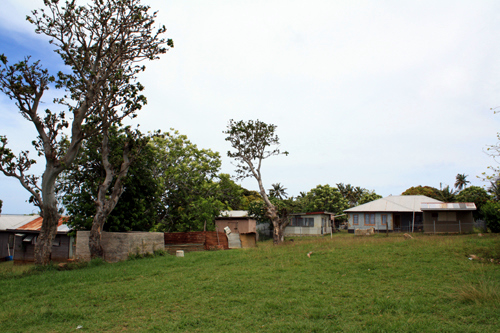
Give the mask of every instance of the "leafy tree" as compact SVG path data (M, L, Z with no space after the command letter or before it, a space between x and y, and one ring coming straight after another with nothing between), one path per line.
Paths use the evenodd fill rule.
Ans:
M439 190L433 187L427 186L422 186L420 185L416 187L411 187L406 190L401 194L404 195L424 195L434 199L439 200Z
M161 207L158 212L156 231L182 231L203 230L205 221L213 222L219 211L228 207L218 198L218 191L223 185L217 183L217 175L221 165L220 154L209 149L199 149L195 144L191 143L185 135L181 135L176 131L166 132L163 136L156 136L149 142L156 149L154 174L161 187ZM214 209L210 204L216 205ZM219 197L224 200L223 196Z
M495 202L489 201L481 207L481 214L482 214L487 225L487 228L489 228L491 232L496 233L500 232L500 202Z
M374 191L371 191L364 188L359 187L355 187L350 184L345 185L341 183L336 184L338 189L344 198L348 201L349 207L353 207L381 198L381 196L376 194Z
M354 187L350 184L344 185L343 183L340 183L336 184L338 189L342 195L348 202L350 207L353 207L357 205L359 200L360 200L365 190L366 189L364 189L360 187Z
M170 39L166 41L160 37L165 31L164 26L153 32L153 25L156 14L148 14L149 7L141 5L139 0L95 0L86 6L77 6L74 0L68 0L64 6L57 1L48 1L44 2L46 8L39 11L33 11L33 16L26 19L35 26L35 32L48 36L64 63L71 71L53 76L37 62L31 62L29 57L9 67L5 55L0 56L3 66L0 70L0 90L13 100L24 118L33 123L39 135L33 143L39 154L45 156L45 168L40 185L38 177L27 173L35 162L25 150L17 156L6 146L7 139L0 136L0 169L5 175L17 178L31 194L30 201L40 208L43 221L39 238L35 248L35 264L48 264L59 218L55 188L56 181L61 172L72 164L78 153L82 140L101 131L100 105L122 106L108 108L111 123L127 115L133 115L143 100L134 90L140 90L140 85L134 83L137 74L146 68L138 63L144 60L153 60L166 51L165 45L174 46ZM56 99L56 103L66 108L72 119L67 122L65 111L59 113L46 109L44 115L39 109L43 94L52 84L66 91L64 98ZM72 130L68 145L65 149L59 145L62 130L70 125Z
M279 138L275 133L276 125L271 124L267 124L258 120L254 121L250 119L248 122L240 121L235 121L231 119L224 133L228 135L225 140L230 142L231 146L235 151L228 151L227 155L237 161L236 168L237 178L240 179L252 176L257 180L261 196L266 206L266 214L272 223L273 227L273 243L278 244L283 241L283 232L285 227L290 223L287 214L280 212L274 204L270 201L263 184L261 169L262 161L269 157L281 154L289 154L286 152L282 152L277 148L270 147L279 145Z
M153 146L149 145L142 146L144 139L133 138L135 142L131 142L130 146L141 145L141 153L134 156L135 160L125 177L122 178L123 186L123 192L115 207L107 217L106 223L101 225L101 231L147 231L152 228L156 219L156 212L160 203L160 188L152 171L156 165ZM102 140L100 136L95 136L83 141L80 153L71 168L62 173L58 186L58 191L69 217L68 223L76 230L90 230L93 225L93 221L97 211L96 201L98 200L99 187L107 176L100 150ZM109 136L110 150L109 162L113 165L119 165L122 161L123 151L125 147L124 142L130 142L125 130L113 127ZM111 195L109 188L105 193L107 197Z
M460 191L466 187L470 182L465 179L469 176L468 175L462 174L457 174L456 179L456 181L454 185L457 190Z
M488 192L492 195L492 199L495 201L500 201L500 178L496 178L490 181L490 187L488 188Z
M260 223L269 223L271 227L273 226L272 222L267 213L267 206L263 199L262 199L251 202L248 208L248 215L256 219ZM288 198L283 200L273 197L268 198L276 208L280 215L288 217L289 214L293 212L299 212L300 210L298 202L292 198Z
M441 190L438 190L437 195L437 199L444 202L455 202L456 200L456 192L451 189L449 185L448 185Z
M241 201L241 205L239 209L244 210L248 210L250 205L255 202L263 200L259 192L243 188L243 195Z
M365 190L358 202L358 205L361 205L372 201L377 200L382 198L382 196L377 194L373 191L371 191Z
M347 200L342 195L340 191L336 188L332 187L328 185L318 185L314 188L307 192L305 196L299 200L302 211L306 213L310 212L327 211L335 214L336 215L341 215L345 209L349 208L349 204Z
M470 187L463 189L455 198L457 202L474 202L476 206L477 210L473 214L475 219L480 219L484 217L481 214L481 209L484 204L491 200L491 197L484 188L477 186L470 186Z
M244 193L246 190L242 187L234 182L231 178L229 174L222 173L218 175L218 181L214 185L217 199L227 207L232 210L242 210L244 203Z
M217 175L220 165L220 155L211 151L200 149L189 141L185 135L180 135L176 130L165 133L154 133L149 135L150 140L137 157L123 181L124 192L103 226L103 230L110 231L179 231L202 230L206 227L212 230L214 218L219 215L220 210L232 208L237 209L244 197L245 190L231 180L228 175ZM60 190L64 192L63 202L71 217L69 223L79 230L91 228L93 217L96 212L97 188L106 175L98 149L99 140L97 138L92 146L87 139L84 145L82 153L77 162L78 168L74 168L66 173ZM126 139L123 129L110 136L113 153L109 156L112 163L118 163L122 157L123 143Z
M272 188L270 189L269 190L269 197L274 197L281 200L285 199L287 197L286 188L285 188L279 183L275 183L277 184L272 184Z

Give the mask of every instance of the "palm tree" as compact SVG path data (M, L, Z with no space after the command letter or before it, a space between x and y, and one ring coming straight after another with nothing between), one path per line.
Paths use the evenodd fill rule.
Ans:
M287 197L286 188L285 188L279 183L275 183L277 184L272 184L273 189L269 189L269 196L272 197L282 200Z
M454 185L457 190L460 191L467 186L470 182L465 179L469 176L468 175L462 174L457 174L456 179L456 181Z
M456 191L455 193L452 189L451 190L449 185L446 186L446 187L441 190L438 190L438 200L445 202L453 202L455 201Z
M359 187L354 187L350 184L344 185L343 183L340 183L336 184L339 191L342 195L348 202L350 207L355 207L365 192L365 189L362 188L358 186Z

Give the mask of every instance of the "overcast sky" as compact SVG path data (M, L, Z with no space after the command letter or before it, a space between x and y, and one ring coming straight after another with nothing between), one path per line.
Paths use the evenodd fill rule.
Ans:
M265 188L279 182L285 186L289 195L297 195L321 184L348 183L375 191L383 196L399 194L411 186L426 185L440 188L440 183L453 186L457 173L466 173L473 185L486 185L476 177L496 163L483 152L487 144L496 144L500 118L490 109L500 105L500 34L500 1L253 1L180 1L150 0L145 2L158 12L158 23L167 27L166 37L174 39L175 47L157 61L149 63L140 80L146 87L148 102L136 119L143 131L175 128L200 147L220 152L223 163L221 171L234 175L234 167L226 156L229 146L223 133L229 119L242 120L256 119L277 125L282 149L291 153L264 161L263 174ZM31 10L42 6L43 0L3 0L0 15L0 53L5 53L12 63L30 54L52 70L60 70L61 63L44 38L35 34L31 25L24 20ZM22 118L10 101L3 94L0 98L0 134L7 135L10 147L18 152L22 149L34 149L29 145L36 135L33 125ZM29 196L16 179L0 177L0 196L5 214L30 213L36 209L25 202ZM247 189L258 190L255 179L247 179L240 183ZM41 173L44 165L39 165L34 172Z

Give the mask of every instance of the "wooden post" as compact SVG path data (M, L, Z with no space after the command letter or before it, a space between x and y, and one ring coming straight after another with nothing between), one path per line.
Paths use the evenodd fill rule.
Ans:
M413 211L412 227L412 231L411 231L413 234L414 230L415 216L415 211Z
M433 221L434 227L434 235L436 232L435 220Z
M459 232L461 235L461 222L459 219Z

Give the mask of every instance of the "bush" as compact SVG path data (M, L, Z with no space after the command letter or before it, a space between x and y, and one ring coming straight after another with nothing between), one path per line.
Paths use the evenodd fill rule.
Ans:
M481 209L481 213L482 213L486 222L486 225L489 230L494 233L499 233L500 231L500 202L492 202L490 201L483 205Z

